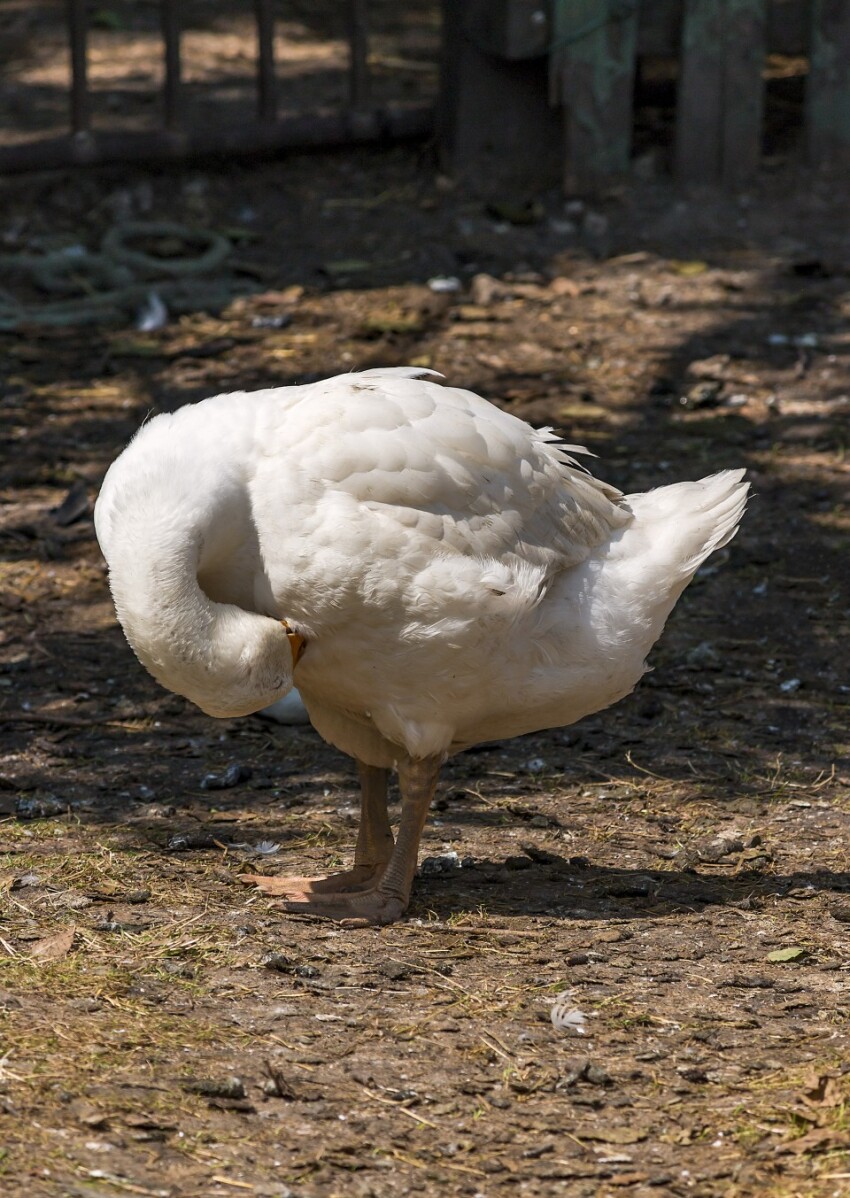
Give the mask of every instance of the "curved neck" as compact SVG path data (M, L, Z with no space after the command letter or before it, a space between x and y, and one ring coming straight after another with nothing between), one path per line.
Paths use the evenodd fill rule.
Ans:
M199 513L194 517L184 509L163 511L158 505L147 510L140 504L125 512L115 533L109 559L110 583L118 617L130 644L144 665L165 685L171 686L175 666L192 671L193 665L207 671L215 669L216 626L226 606L212 602L198 583L198 569L203 540Z

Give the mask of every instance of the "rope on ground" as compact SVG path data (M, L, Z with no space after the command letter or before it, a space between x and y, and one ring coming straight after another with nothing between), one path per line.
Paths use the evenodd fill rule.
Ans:
M224 266L232 248L230 241L219 233L170 222L134 222L120 223L107 231L96 254L79 245L40 254L0 254L0 271L6 280L17 277L26 280L49 296L67 297L27 303L17 299L7 288L0 289L0 331L12 331L28 325L60 327L122 321L145 300L153 289L174 312L222 308L238 295L254 290L253 284L211 274ZM168 254L151 253L137 245L155 238L168 245Z

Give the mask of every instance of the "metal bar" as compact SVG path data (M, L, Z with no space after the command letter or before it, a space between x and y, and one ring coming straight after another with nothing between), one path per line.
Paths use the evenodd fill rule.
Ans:
M353 109L364 109L368 103L370 87L368 57L368 29L366 7L366 0L349 0L348 10L350 58L349 73L349 99Z
M434 132L434 109L432 103L390 104L354 115L349 108L292 113L273 122L261 121L188 132L181 139L164 129L145 132L95 132L86 137L84 145L72 135L0 147L0 172L13 173L80 166L143 162L182 161L220 154L245 155L273 154L281 150L306 150L373 142L385 143L426 138Z
M181 34L178 7L179 0L161 0L161 28L164 45L164 55L165 75L163 92L165 124L166 130L173 131L181 127L183 111L181 77L180 38Z
M83 133L89 129L90 117L89 95L87 84L87 54L88 8L87 0L68 0L67 17L71 65L70 121L73 133Z
M258 103L258 115L261 120L274 120L277 115L277 92L274 53L274 7L273 0L255 0L255 10L258 42L257 73Z

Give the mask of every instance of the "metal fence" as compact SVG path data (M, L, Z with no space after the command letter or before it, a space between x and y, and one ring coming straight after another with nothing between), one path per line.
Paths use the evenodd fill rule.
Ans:
M73 166L188 159L207 155L265 153L281 150L420 137L433 129L433 100L373 103L371 98L369 14L367 0L344 0L349 56L347 102L329 107L281 111L275 55L275 0L253 0L256 40L255 74L256 110L253 119L215 122L202 127L193 123L187 110L182 72L180 0L159 0L163 69L161 125L147 130L93 128L88 47L90 28L89 0L66 0L66 25L71 74L67 133L57 136L42 136L0 147L0 172L8 173Z

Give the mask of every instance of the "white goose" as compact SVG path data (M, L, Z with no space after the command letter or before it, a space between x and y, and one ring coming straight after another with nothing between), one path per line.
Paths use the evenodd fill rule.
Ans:
M94 518L119 620L139 660L164 685L215 716L239 716L269 705L297 685L320 735L358 760L361 784L361 822L352 869L323 879L252 879L269 891L287 896L289 909L319 913L355 924L392 922L406 909L415 872L419 841L442 762L468 745L572 723L631 692L676 600L706 556L732 539L744 510L748 488L740 469L627 497L579 468L550 430L537 430L472 393L425 381L422 368L368 370L302 386L218 396L149 421L108 471ZM398 770L403 805L396 839L387 818L387 770Z

